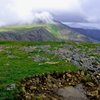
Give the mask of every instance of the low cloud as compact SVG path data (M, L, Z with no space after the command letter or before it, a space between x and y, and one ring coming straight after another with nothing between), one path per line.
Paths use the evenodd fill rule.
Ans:
M53 17L49 12L43 12L39 13L35 13L33 19L33 23L53 23L54 18Z
M96 23L94 22L99 23L100 23L100 0L81 0L80 5L81 8L84 15L85 15L85 19L89 22Z
M41 23L39 22L44 23L53 23L53 16L48 12L50 11L45 11L45 9L41 10L40 8L41 11L40 11L35 8L34 10L34 2L31 0L0 0L0 26L15 24L24 24L28 23L26 24L35 23Z
M53 14L48 13L50 12L42 11L44 12L31 12L29 16L25 15L27 16L19 17L12 17L10 20L9 18L4 20L5 21L0 20L0 26L10 25L15 24L21 24L19 25L24 24L32 24L32 23L36 24L40 23L38 24L42 23L40 24L44 23L48 24L49 23L54 23L54 19L52 15Z
M7 25L16 24L33 23L45 22L46 23L52 23L54 18L55 19L60 21L73 22L83 22L96 23L100 23L100 10L99 12L100 6L100 1L98 0L0 0L0 26Z

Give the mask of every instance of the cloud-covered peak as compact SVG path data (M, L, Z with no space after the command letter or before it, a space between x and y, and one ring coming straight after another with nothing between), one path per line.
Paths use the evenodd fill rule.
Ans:
M46 24L50 23L54 23L54 19L52 15L48 12L42 12L40 13L35 13L33 17L33 23L48 23Z
M96 23L100 23L100 4L100 0L0 0L0 26L5 25L20 23L21 23L44 22L49 23L47 22L52 22L52 20L54 16L54 19L61 21L72 22L83 22ZM51 16L53 15L53 17Z

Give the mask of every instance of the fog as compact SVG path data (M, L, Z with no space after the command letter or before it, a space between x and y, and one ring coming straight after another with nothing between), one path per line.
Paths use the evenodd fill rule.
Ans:
M33 23L42 22L40 21L47 23L52 23L54 19L57 20L67 22L79 22L96 23L100 23L100 10L99 12L100 6L100 1L98 0L0 0L0 26L5 25L18 24Z

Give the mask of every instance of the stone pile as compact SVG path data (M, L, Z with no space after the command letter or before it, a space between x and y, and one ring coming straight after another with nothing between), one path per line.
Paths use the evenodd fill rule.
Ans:
M84 51L82 48L79 48L73 45L65 44L63 46L62 44L60 48L57 48L50 50L51 46L50 45L46 45L42 46L44 45L36 46L36 48L37 48L43 52L47 53L48 54L52 54L61 58L62 59L66 60L75 65L81 68L85 69L92 75L93 75L97 83L98 82L99 84L100 80L100 58L94 57L96 56L90 56L94 54L94 55L97 54L95 55L100 55L100 48L98 45L97 47L93 49L94 48L90 48L89 51L86 51L86 49L88 48L84 47ZM48 61L50 60L46 57L41 57L37 55L38 56L36 56L33 58L34 60L39 62L40 61ZM82 52L83 51L85 52Z
M61 73L55 72L51 74L44 74L40 76L40 75L35 76L27 78L26 78L23 80L22 80L20 85L18 85L19 90L20 88L20 93L18 94L16 98L18 99L25 100L37 100L38 97L41 100L65 100L71 96L71 98L77 97L78 98L77 100L99 100L100 96L100 86L97 84L95 82L92 78L88 73L81 70L80 71L74 72L65 72ZM76 93L72 93L74 92L70 90L70 95L67 95L69 92L69 88L73 89L71 90L77 91L76 95L75 94ZM82 97L79 95L81 95L83 95L83 99L80 98ZM67 97L65 99L65 93L66 93ZM63 93L58 93L61 92L62 89L63 91ZM69 100L73 100L75 99L71 99ZM79 94L78 96L77 94ZM81 90L83 91L80 91Z
M92 75L96 76L97 74L97 77L95 77L96 81L100 82L100 64L99 60L98 62L99 58L92 57L87 55L87 54L83 52L79 52L80 50L76 48L72 50L63 48L59 48L59 49L52 51L55 55L57 55L61 58L67 60L71 63L72 63L77 66L81 68L83 68L87 70L88 70L88 72Z

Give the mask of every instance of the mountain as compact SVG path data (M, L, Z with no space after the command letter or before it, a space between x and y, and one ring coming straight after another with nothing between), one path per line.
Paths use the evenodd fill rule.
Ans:
M88 37L89 37L98 41L100 41L100 29L89 29L77 28L71 28L74 30L82 34L87 36Z
M89 23L83 22L85 23L77 22L63 22L64 24L70 26L71 29L79 33L91 38L99 42L100 40L100 27L99 23Z
M58 38L62 38L60 39L67 41L65 40L72 41L80 41L83 42L81 41L86 42L92 42L96 40L93 40L93 39L86 36L82 34L81 34L70 27L59 22L56 23L58 24L56 24L58 28L60 33L60 37Z
M37 24L25 25L19 25L11 26L1 27L0 30L0 40L10 40L25 41L80 41L89 42L93 42L94 40L74 30L68 26L65 25L57 21L54 22L56 23L49 24L41 23Z
M44 28L39 27L41 28L36 27L38 28L22 29L24 30L12 31L4 32L0 32L0 40L11 40L26 41L53 41L57 39L48 31Z

